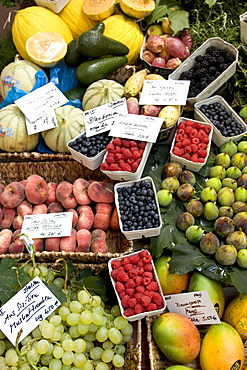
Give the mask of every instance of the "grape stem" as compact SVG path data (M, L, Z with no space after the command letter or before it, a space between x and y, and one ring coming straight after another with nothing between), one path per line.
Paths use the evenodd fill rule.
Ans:
M98 307L99 307L103 314L109 317L111 317L111 315L106 313L102 307L98 302L89 292L86 288L87 287L83 286L83 290L85 290L90 297L91 299L95 301Z
M59 258L61 259L56 260L55 265L59 263L59 262L63 262L64 264L65 269L64 284L64 291L67 291L68 277L68 266L66 260L63 258Z

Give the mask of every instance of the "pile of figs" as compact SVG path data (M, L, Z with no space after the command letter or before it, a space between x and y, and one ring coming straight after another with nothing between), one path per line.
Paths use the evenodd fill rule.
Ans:
M164 190L167 192L167 199L164 192L163 193L163 199L160 194L161 200L170 199L172 193L172 200L175 196L180 200L184 201L185 211L178 216L176 222L176 226L184 232L189 243L195 244L207 255L213 255L218 264L225 266L236 265L242 268L247 268L247 141L234 142L230 140L219 148L218 152L215 156L213 165L209 170L209 174L200 190L196 190L196 179L194 174L190 171L182 169L179 163L173 162L167 163L163 168L162 177L163 175L162 188L157 194Z

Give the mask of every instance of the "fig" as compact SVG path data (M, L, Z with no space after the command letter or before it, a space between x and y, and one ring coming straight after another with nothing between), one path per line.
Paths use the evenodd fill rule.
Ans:
M241 141L237 144L238 151L243 153L247 154L247 141L245 140Z
M163 180L161 185L162 189L166 189L173 193L177 191L177 190L180 185L179 181L178 181L177 177L173 176L169 177L168 177Z
M237 180L242 174L241 170L236 166L230 166L226 171L226 177L229 177L233 179Z
M195 221L193 215L188 212L182 212L177 218L176 225L179 229L184 231L189 227L193 225L194 225Z
M203 236L203 229L199 226L195 225L191 225L193 226L190 226L186 229L185 234L188 241L194 243L199 243Z
M219 217L226 217L224 216L232 218L234 214L233 208L228 206L223 206L219 207Z
M224 167L224 168L228 168L230 166L231 160L230 156L227 153L223 152L218 154L217 154L214 161L215 165L220 165Z
M210 232L209 232L205 234L200 241L200 244L199 244L201 251L207 254L214 254L219 247L220 246L220 242L218 238L214 233Z
M247 174L242 174L237 180L237 185L240 187L245 187L247 190Z
M217 193L214 188L210 187L206 187L201 191L200 196L200 200L204 203L209 202L207 201L214 202L217 200Z
M161 67L161 68L165 68L166 64L166 60L162 57L157 57L152 61L151 65L152 63L152 66Z
M168 162L163 166L162 173L162 177L163 179L167 177L174 176L178 178L181 172L182 172L182 168L180 164L176 162Z
M205 187L210 187L214 188L217 193L221 188L222 186L222 184L221 180L217 177L213 177L208 179L205 181ZM224 180L223 178L222 182Z
M240 266L242 268L247 268L247 249L242 249L237 252L237 261L236 261L239 267Z
M158 24L153 25L149 26L147 30L147 34L148 36L155 35L161 36L164 32L162 26Z
M216 233L218 235L222 237L228 237L226 236L235 230L235 225L234 220L229 217L220 217L215 221L214 226L214 230Z
M239 152L238 152L232 156L231 159L231 166L235 166L239 168L240 170L244 168L247 164L247 154Z
M234 190L235 200L236 201L246 202L247 200L247 192L246 188L241 186L242 187L238 187Z
M171 69L175 69L179 67L182 63L182 60L181 59L177 57L178 58L171 58L167 61L166 66L166 68Z
M146 45L146 49L147 49L153 52L153 53L157 53L161 52L164 47L165 43L164 39L157 35L152 35L148 37Z
M183 170L179 176L179 180L180 184L188 183L194 186L196 182L196 180L195 176L191 171L187 170Z
M234 247L238 250L243 249L247 247L247 237L245 233L240 229L238 230L236 230L228 235L226 239L226 243L229 244L234 245Z
M218 196L217 200L220 205L223 206L229 206L229 207L234 203L235 199L234 191L231 188L227 187L222 187L218 192Z
M245 231L247 228L247 212L243 211L244 212L240 212L234 215L233 220L234 223L237 229L240 229Z
M152 63L156 56L157 55L150 50L145 50L142 55L142 59L144 60L150 64L152 64Z
M206 202L204 205L203 215L206 219L210 221L213 220L217 219L219 215L219 210L216 204L212 202Z
M223 180L226 176L226 170L223 166L219 165L214 165L216 166L211 167L209 171L209 177L217 177L221 180Z
M186 208L187 212L191 213L194 217L198 217L202 215L203 211L203 205L201 201L196 199L192 199L186 204Z
M247 212L247 204L244 202L235 202L232 204L232 208L235 215L236 214L240 212Z
M247 174L247 166L245 166L242 170L242 174Z
M158 202L160 206L164 207L169 206L173 199L172 194L169 190L163 189L162 189L157 192L157 196Z
M236 144L231 140L228 142L223 144L220 148L220 152L226 153L227 154L231 157L235 154L237 153L238 149Z
M194 196L195 190L194 186L188 183L187 183L180 185L177 190L176 194L179 199L183 201L187 201L191 199Z
M223 179L222 182L222 187L226 187L230 188L234 190L238 187L237 181L236 180L232 178L227 177Z
M236 262L237 258L237 252L236 248L232 245L224 244L226 245L222 245L216 250L215 257L216 261L220 264L224 266L228 266L232 265Z

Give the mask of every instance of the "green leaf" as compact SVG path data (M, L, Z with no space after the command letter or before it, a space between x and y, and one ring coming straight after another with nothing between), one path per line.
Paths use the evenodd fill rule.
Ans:
M175 35L180 31L181 31L185 28L189 28L189 13L184 10L179 9L177 10L173 10L168 12L168 17L171 23L171 25L170 26L174 33L172 34Z
M242 295L247 293L247 270L238 267L232 266L232 267L229 272L227 270L226 274L225 281L230 284L234 286L238 291L241 297Z
M168 7L165 5L157 5L154 10L149 16L145 18L145 22L147 25L148 26L152 25L153 23L157 23L162 21L163 17L165 17L168 13Z
M213 4L214 6L217 0L205 0L205 3L209 5L210 8L211 6L212 8Z
M89 268L82 270L75 283L78 289L83 289L84 286L90 293L91 294L95 294L100 296L103 301L107 300L107 296L106 292L109 276L108 271L104 272L104 271L97 275L92 275L92 270Z
M151 251L152 255L156 258L159 258L162 254L164 249L170 247L172 242L172 238L171 227L174 227L170 225L167 225L163 227L162 228L158 237L151 238L151 242L150 247L151 245Z
M184 204L185 203L180 202L175 199L173 199L173 200L169 206L169 207L164 208L164 207L160 209L165 211L162 215L163 222L166 224L169 224L176 225L177 217L182 213L185 211Z
M52 284L47 285L47 287L56 297L60 302L66 302L67 300L66 294L64 293L62 289L54 284L50 283Z

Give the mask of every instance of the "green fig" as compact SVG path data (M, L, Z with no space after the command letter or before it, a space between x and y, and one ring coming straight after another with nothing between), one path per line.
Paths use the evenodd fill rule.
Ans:
M173 193L177 191L177 190L180 185L180 184L176 176L169 176L171 177L167 177L162 181L161 185L162 189L164 189L168 190Z
M226 171L226 177L227 177L237 180L242 174L241 170L236 166L233 166L229 167Z
M206 202L204 205L204 209L203 214L205 218L205 219L210 220L214 220L218 218L219 214L219 210L216 204L212 202Z
M246 202L247 200L247 191L244 186L243 188L241 185L241 187L237 187L234 191L235 199L235 201L239 201Z
M223 152L218 154L217 154L215 158L214 163L216 165L220 165L224 167L224 168L228 168L230 166L231 160L230 156L227 153Z
M187 228L185 233L186 237L189 242L196 243L200 242L201 239L203 235L203 230L200 226L194 225L191 226Z
M238 152L232 156L231 159L231 166L235 166L239 168L241 171L247 164L247 154L239 152Z
M221 180L223 180L226 176L226 170L223 166L219 165L214 165L216 166L211 167L209 171L209 177L217 177Z
M232 218L234 214L233 208L228 206L221 206L219 209L219 217L226 217L224 216Z
M234 190L238 187L237 181L236 180L232 178L226 177L226 178L222 180L222 187L226 187L230 188Z
M215 258L218 263L224 266L228 266L232 265L236 262L237 258L237 249L232 245L224 244L226 245L221 245L217 250L215 254Z
M218 203L222 206L229 206L229 207L234 203L235 199L234 191L230 188L228 187L224 187L219 190L217 199Z
M240 141L237 145L238 147L238 151L243 153L247 154L247 142L246 140L242 140L244 141Z
M231 140L228 142L223 144L220 148L220 152L222 153L222 152L227 154L231 157L236 153L238 149L236 144Z
M217 193L214 188L210 187L206 187L201 191L200 196L200 200L204 203L211 201L209 202L215 202L217 199Z
M240 229L238 230L236 230L228 235L226 239L226 243L229 244L234 245L237 250L243 249L247 248L247 237L245 233Z
M236 261L239 267L244 268L246 269L247 267L247 249L242 249L237 252L237 261Z
M208 179L205 182L205 187L210 187L214 188L217 193L221 188L222 186L222 182L224 181L224 178L222 181L217 177L212 177Z

